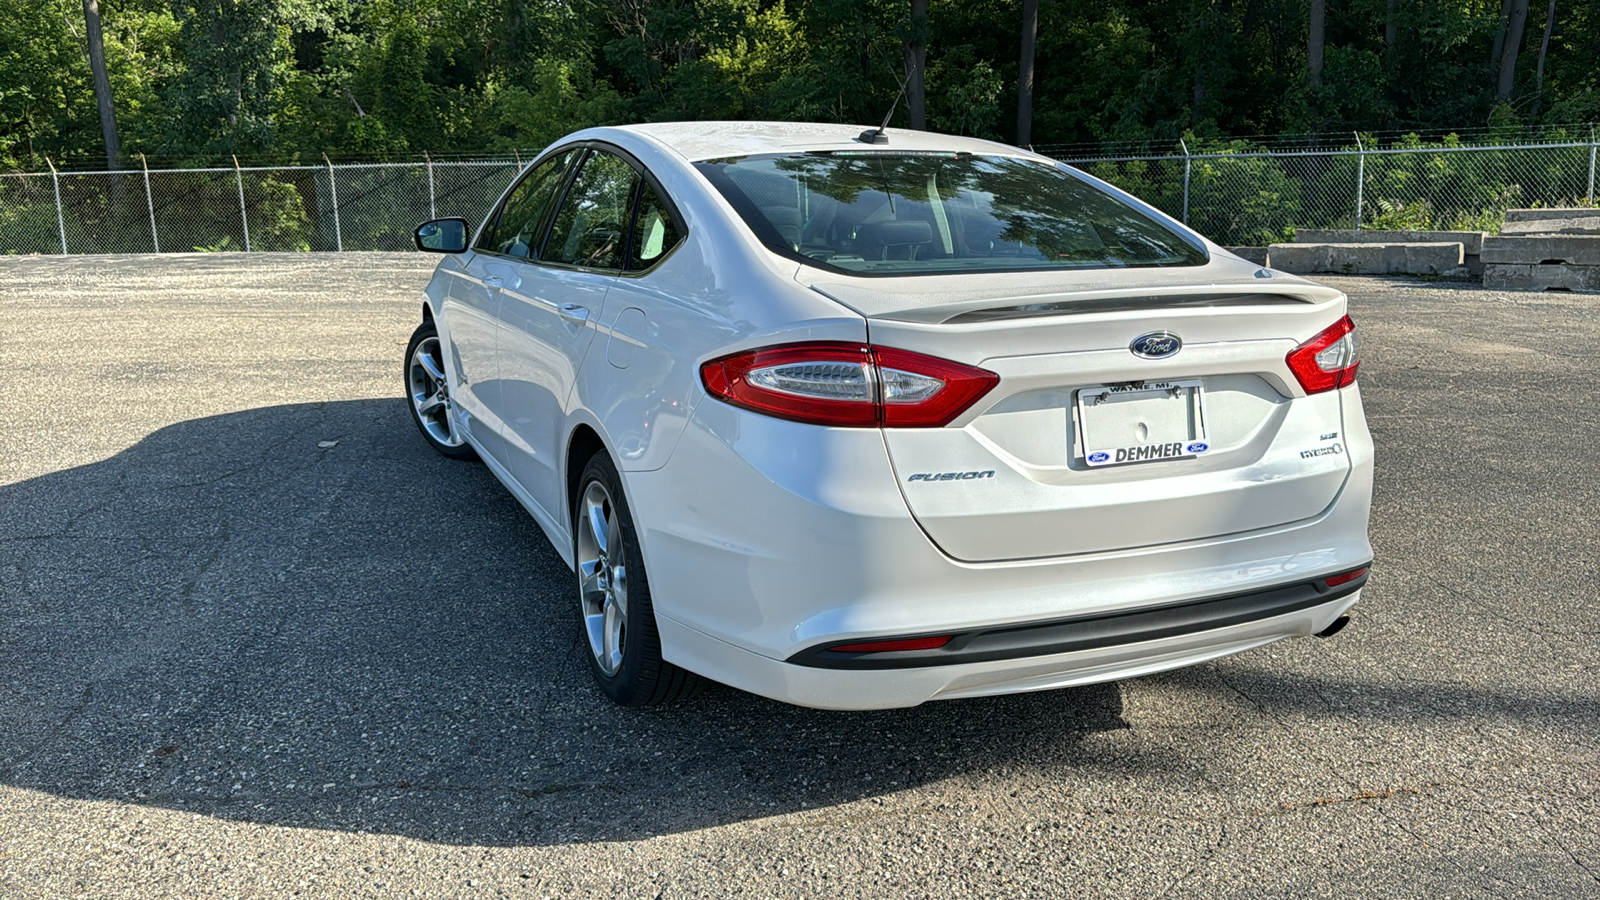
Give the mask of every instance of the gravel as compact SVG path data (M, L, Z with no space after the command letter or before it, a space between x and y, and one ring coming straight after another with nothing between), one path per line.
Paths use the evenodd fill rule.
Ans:
M9 386L0 431L0 897L331 896L846 896L1600 896L1599 526L1600 404L1591 382L1600 339L1600 296L1496 293L1461 285L1380 279L1327 279L1348 292L1365 343L1361 382L1380 456L1372 528L1378 563L1353 625L1335 639L1290 641L1217 662L1111 685L864 714L801 710L723 688L665 710L619 711L591 686L569 605L570 576L530 519L481 466L432 455L411 426L399 394L400 362L432 260L416 254L200 255L0 259L0 354Z

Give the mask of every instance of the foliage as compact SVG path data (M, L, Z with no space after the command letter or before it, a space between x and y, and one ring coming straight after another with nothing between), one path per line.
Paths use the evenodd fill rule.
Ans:
M773 118L876 123L887 112L905 74L903 45L912 35L908 0L103 0L106 50L126 157L145 154L175 162L247 157L319 162L323 153L373 156L536 148L566 130L606 122L720 118ZM1305 0L1043 0L1040 5L1032 139L1037 143L1137 140L1171 144L1183 136L1487 126L1516 130L1538 123L1600 119L1600 3L1559 0L1542 82L1537 73L1544 5L1535 3L1518 59L1516 88L1509 102L1496 104L1491 60L1501 4L1495 0L1344 0L1329 7L1323 84L1314 90L1307 79ZM81 0L0 0L0 167L42 169L45 157L86 166L103 157L84 45ZM928 0L926 102L931 128L1009 141L1016 107L1020 0ZM1295 202L1272 181L1232 213L1251 232L1272 233L1281 217L1272 204Z
M1191 207L1200 213L1190 219L1190 225L1205 234L1226 235L1244 245L1264 245L1283 240L1296 224L1303 224L1305 179L1290 177L1284 170L1285 161L1296 159L1238 155L1247 148L1237 141L1211 151L1221 155L1195 160L1191 175ZM1332 172L1324 172L1318 180L1337 176Z

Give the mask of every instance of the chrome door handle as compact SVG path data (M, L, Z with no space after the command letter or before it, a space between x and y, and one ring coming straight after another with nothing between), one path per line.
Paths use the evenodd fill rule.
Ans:
M561 304L559 309L560 314L563 318L575 323L582 323L586 321L589 314L588 309L579 305L571 303Z
M501 277L492 275L485 276L482 283L486 288L497 289L503 287L503 281Z

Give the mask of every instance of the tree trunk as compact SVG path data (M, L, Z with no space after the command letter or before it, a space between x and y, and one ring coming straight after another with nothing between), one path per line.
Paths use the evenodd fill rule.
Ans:
M1506 43L1503 49L1500 63L1497 99L1510 100L1513 90L1516 63L1524 32L1529 4L1529 0L1513 0L1511 14L1507 27Z
M1548 49L1554 27L1556 11L1556 0L1550 0L1548 8L1546 25L1544 30L1539 53L1536 79L1537 91L1532 112L1536 117L1542 105L1543 93L1543 77Z
M1308 56L1309 82L1313 89L1322 87L1324 47L1324 25L1326 0L1310 0L1310 11L1308 35Z
M920 130L926 130L926 91L925 70L928 29L928 0L911 0L911 36L903 45L906 69L908 113L910 128Z
M1386 49L1392 52L1396 44L1398 31L1397 23L1398 5L1398 0L1387 0L1385 35L1385 43Z
M1022 23L1017 122L1017 145L1028 146L1031 140L1031 125L1034 75L1034 61L1038 16L1038 0L1022 0Z
M1502 0L1502 8L1499 16L1496 34L1491 55L1490 72L1498 72L1505 42L1507 21L1510 16L1513 0Z
M1249 0L1246 6L1241 32L1244 38L1248 43L1259 23L1259 0Z
M105 61L101 23L97 0L83 0L89 60L93 76L99 116L109 169L114 171L120 169L120 144L110 84Z

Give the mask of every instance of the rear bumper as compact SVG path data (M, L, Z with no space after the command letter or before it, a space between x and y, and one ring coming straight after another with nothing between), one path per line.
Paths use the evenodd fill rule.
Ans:
M784 702L816 708L854 710L906 707L937 699L953 699L1052 689L1123 679L1191 665L1258 647L1284 638L1314 634L1325 629L1360 600L1360 590L1320 604L1281 615L1197 633L1088 650L1019 658L897 669L893 671L823 668L776 660L732 646L665 617L658 617L662 642L675 648L675 662L709 677Z
M1269 603L1242 618L1218 615L1172 630L1136 627L1097 647L1041 640L994 656L927 665L843 669L797 664L795 656L840 643L919 635L1002 635L1004 641L1035 628L1091 619L1110 621L1198 603L1280 590L1364 565L1374 558L1367 536L1373 458L1356 388L1341 391L1351 472L1337 498L1317 516L1284 526L1193 541L1057 558L969 564L942 553L912 519L902 498L880 432L863 429L827 429L790 423L712 402L701 403L668 464L659 470L628 473L625 485L638 527L666 660L750 692L804 705L844 708L909 706L933 698L1029 690L1116 679L1203 661L1286 637L1320 632L1353 603L1360 592L1303 598L1279 607Z
M1279 587L1156 607L1075 616L1056 621L978 630L938 637L949 641L935 648L860 652L840 651L839 647L860 644L857 640L829 642L808 648L788 658L790 664L832 669L857 670L886 670L1006 660L1097 650L1191 634L1283 616L1332 603L1357 592L1366 582L1365 565L1361 575L1331 588L1322 578ZM925 635L895 635L876 638L881 641L914 639Z

